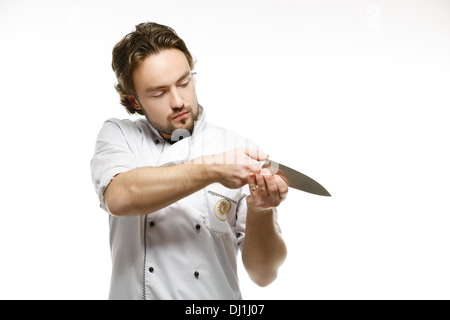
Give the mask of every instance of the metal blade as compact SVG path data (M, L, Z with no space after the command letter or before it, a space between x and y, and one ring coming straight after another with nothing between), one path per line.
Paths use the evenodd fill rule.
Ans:
M311 178L291 168L279 163L272 160L267 160L262 167L268 169L272 174L276 174L281 176L285 178L289 186L296 189L310 193L323 196L331 196L329 192L321 185L317 182Z

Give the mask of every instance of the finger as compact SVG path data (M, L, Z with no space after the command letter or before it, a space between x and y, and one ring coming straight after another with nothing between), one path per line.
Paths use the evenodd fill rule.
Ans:
M284 172L280 171L279 170L276 174L277 177L286 183L286 185L288 185L288 181L284 174Z
M248 176L248 181L250 193L253 194L256 192L257 192L256 182L255 177L255 175L252 171Z
M280 198L284 200L287 196L289 190L287 182L282 177L278 175L274 175L274 180L277 185L280 197Z
M248 165L248 169L253 172L257 174L261 173L261 169L257 164L253 163L253 160L252 163Z
M251 158L258 161L263 161L268 159L269 157L269 156L260 150L247 148L244 150L245 154L246 154Z
M258 189L258 192L263 195L267 195L267 187L264 178L264 176L260 174L256 174L255 176Z
M276 201L275 202L280 200L280 195L278 186L274 178L274 176L270 175L264 175L263 178L264 176L265 183L267 187L267 192L272 201Z

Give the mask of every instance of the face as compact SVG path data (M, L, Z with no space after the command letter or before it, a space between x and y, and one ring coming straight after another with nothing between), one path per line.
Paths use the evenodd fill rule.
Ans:
M191 134L198 116L198 103L196 95L195 87L189 64L184 54L180 51L176 49L166 49L157 54L148 56L138 65L133 74L133 81L137 96L137 100L133 97L128 97L134 108L143 112L147 119L154 128L158 130L163 138L170 140L172 132L176 129L187 129Z

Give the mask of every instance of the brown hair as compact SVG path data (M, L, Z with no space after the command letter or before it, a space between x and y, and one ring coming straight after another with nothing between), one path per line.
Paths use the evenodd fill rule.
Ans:
M183 52L187 59L192 70L194 66L193 59L183 40L180 38L172 28L152 22L137 24L135 31L128 34L119 42L115 45L112 55L112 68L115 73L118 82L114 87L119 94L121 104L126 107L127 111L131 114L137 113L143 115L142 110L136 110L131 104L126 95L131 95L137 98L132 77L133 72L137 65L147 57L151 55L156 54L165 49L175 48Z

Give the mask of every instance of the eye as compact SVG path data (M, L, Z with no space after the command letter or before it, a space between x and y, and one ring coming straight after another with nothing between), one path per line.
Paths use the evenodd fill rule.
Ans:
M188 86L190 81L190 78L183 81L183 82L178 85L183 88L184 88Z
M152 96L153 98L157 98L162 97L165 93L165 91L159 91L155 92Z

